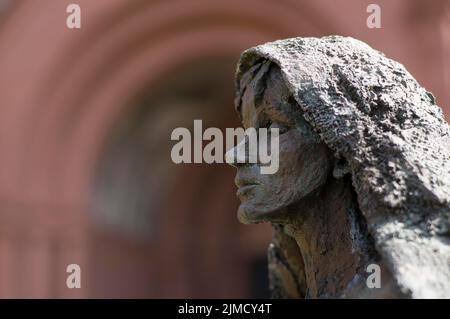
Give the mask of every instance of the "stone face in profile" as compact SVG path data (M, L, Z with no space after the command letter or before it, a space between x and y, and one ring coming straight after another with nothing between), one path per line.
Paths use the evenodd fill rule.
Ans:
M295 38L266 44L244 51L239 62L236 80L236 106L245 128L279 128L279 170L273 175L260 175L258 162L234 164L237 168L236 184L241 202L238 212L239 219L245 223L271 222L275 233L269 249L269 272L273 297L323 298L388 297L450 297L450 129L432 95L420 86L401 64L393 61L361 42L350 38L327 37L323 38Z

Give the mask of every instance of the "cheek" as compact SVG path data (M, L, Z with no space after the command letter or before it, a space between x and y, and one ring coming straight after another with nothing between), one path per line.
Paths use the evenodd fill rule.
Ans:
M304 164L302 160L303 145L300 134L296 133L296 130L293 130L279 136L279 166L277 171L275 174L261 175L261 179L263 180L264 188L269 192L267 192L270 197L275 196L280 199L292 196L289 194L295 192L296 184L297 180L301 177L302 172L304 169Z
M312 143L305 139L301 132L296 130L292 130L280 136L279 169L277 173L272 175L270 187L276 193L288 200L293 200L304 196L313 191L326 182L330 167L328 151L327 147L323 144Z
M310 145L307 144L299 131L295 130L292 130L280 136L279 157L279 165L280 169L279 172L283 175L288 178L294 173L298 176L303 170L305 162L304 159L308 156Z
M330 170L331 165L330 163L328 150L324 144L311 144L306 146L299 156L299 160L302 164L302 168L297 176L296 188L302 197L314 191L324 184L326 183Z

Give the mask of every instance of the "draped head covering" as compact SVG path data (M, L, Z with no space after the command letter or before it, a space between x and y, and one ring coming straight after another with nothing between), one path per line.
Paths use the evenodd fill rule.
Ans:
M360 41L350 38L332 36L321 38L294 38L267 43L244 51L239 62L236 75L237 94L235 104L240 110L243 76L248 72L256 72L255 65L268 61L277 65L281 70L285 84L303 112L305 118L338 158L345 158L349 165L359 207L367 223L369 230L375 241L375 247L390 270L403 294L415 298L450 297L450 128L432 94L422 88L401 64L392 60Z

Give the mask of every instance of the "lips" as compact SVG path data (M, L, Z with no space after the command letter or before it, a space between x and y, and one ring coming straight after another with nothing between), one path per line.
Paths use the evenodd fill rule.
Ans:
M235 179L235 183L238 188L236 195L239 197L241 197L245 195L254 188L260 184L255 180L248 177L238 173Z
M254 186L259 184L257 181L239 176L239 174L237 174L235 179L235 183L238 188L240 188L248 186Z
M250 184L243 186L239 187L236 193L237 197L241 197L244 196L250 191L257 186L259 186L256 184Z

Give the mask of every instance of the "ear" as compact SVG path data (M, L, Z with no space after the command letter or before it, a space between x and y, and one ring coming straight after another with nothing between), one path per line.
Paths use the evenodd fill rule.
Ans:
M337 179L343 178L345 175L350 173L350 167L348 163L345 158L338 158L340 159L335 159L334 164L333 173L333 177L335 177Z

